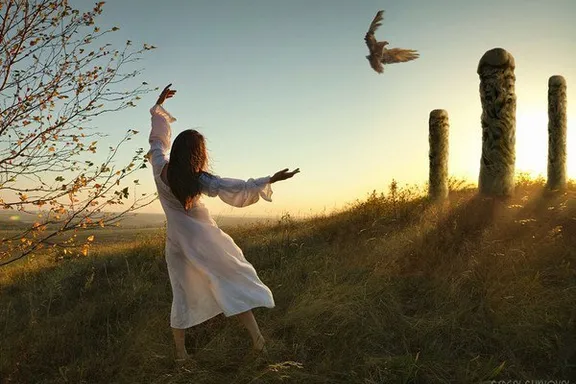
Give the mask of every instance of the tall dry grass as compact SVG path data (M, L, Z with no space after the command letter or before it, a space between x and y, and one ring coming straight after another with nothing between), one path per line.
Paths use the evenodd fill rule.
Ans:
M253 225L229 231L275 295L277 308L254 310L269 344L269 362L246 358L250 345L246 332L234 321L219 316L189 331L188 347L194 359L182 366L174 363L169 323L171 293L163 255L163 233L126 243L108 244L92 251L88 258L68 260L44 257L2 271L0 279L0 372L3 383L371 383L477 383L491 380L576 379L576 186L571 182L566 193L544 193L544 181L520 178L515 199L504 201L479 198L471 187L452 181L450 201L442 206L429 204L422 194L425 188L391 186L385 194L374 193L336 213L298 221L287 215L273 225Z

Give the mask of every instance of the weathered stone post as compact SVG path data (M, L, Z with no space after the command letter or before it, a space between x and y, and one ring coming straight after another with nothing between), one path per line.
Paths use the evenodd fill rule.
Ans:
M429 118L429 191L429 197L433 200L442 200L447 199L449 190L448 185L449 130L449 123L447 111L439 109L431 111Z
M492 196L509 196L513 194L515 185L514 177L515 169L515 145L516 115L515 73L515 61L512 55L502 48L496 48L486 52L480 60L477 71L480 78L480 94L483 112L481 116L482 134L482 151L479 180L479 190L481 194Z
M549 116L548 129L549 136L548 143L548 152L547 185L549 189L554 190L563 189L566 184L566 167L567 145L566 137L567 131L567 87L565 79L561 76L553 76L549 78L548 87L548 118Z

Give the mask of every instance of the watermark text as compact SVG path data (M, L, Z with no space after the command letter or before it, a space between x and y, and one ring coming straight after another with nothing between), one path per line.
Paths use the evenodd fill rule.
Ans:
M488 381L487 384L570 384L570 380L550 380L542 379L540 380L496 380Z

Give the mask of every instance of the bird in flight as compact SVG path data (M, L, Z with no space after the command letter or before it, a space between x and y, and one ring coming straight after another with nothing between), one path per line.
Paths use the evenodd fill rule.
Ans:
M370 52L370 55L366 56L371 66L376 72L380 74L384 72L384 64L390 64L410 61L419 58L419 53L415 50L410 49L394 48L389 49L385 47L390 43L387 41L377 41L374 35L375 31L381 26L381 22L383 19L384 10L379 10L370 25L369 29L364 38Z

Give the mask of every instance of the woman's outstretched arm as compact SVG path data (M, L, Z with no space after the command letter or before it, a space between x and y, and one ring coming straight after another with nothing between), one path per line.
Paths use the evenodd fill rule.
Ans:
M202 188L202 192L211 197L218 196L221 200L230 205L236 207L245 207L254 204L261 198L267 201L272 202L271 197L273 192L271 188L272 183L290 178L299 172L299 168L289 173L287 168L271 176L261 177L262 178L244 180L231 178L223 178L205 173L200 176L200 181Z
M270 202L271 198L273 192L271 188L270 177L252 178L246 180L231 178L226 178L204 173L200 176L201 192L211 197L218 197L224 202L229 205L240 208L254 204L261 198Z

